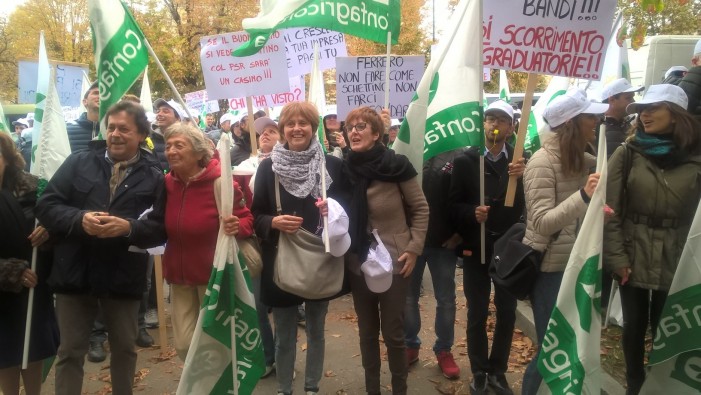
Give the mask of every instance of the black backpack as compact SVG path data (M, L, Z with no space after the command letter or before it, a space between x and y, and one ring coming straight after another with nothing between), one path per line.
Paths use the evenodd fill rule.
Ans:
M523 223L515 223L494 243L494 252L489 267L489 273L495 285L520 300L527 299L533 288L534 283L538 275L542 256L540 252L522 243L527 226Z

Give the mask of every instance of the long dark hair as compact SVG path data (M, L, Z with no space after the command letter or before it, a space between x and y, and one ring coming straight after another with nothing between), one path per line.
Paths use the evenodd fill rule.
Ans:
M676 147L681 151L691 155L697 155L701 154L701 122L693 116L685 109L673 103L665 101L673 118L672 134L672 138ZM636 129L644 130L639 111L637 119L633 127Z
M588 143L585 138L583 133L579 130L578 123L579 117L588 115L586 114L579 114L561 125L552 129L556 136L560 149L562 171L567 176L572 176L584 173L587 170L585 158L585 152L587 149Z
M32 188L28 183L28 178L23 176L24 172L25 162L21 154L16 148L15 144L9 134L0 132L0 160L4 160L6 164L4 171L2 182L2 189L7 189L13 192L16 196L20 194L24 191Z

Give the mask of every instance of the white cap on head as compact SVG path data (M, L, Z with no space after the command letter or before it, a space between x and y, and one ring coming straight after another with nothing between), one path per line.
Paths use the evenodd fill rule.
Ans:
M254 129L258 135L262 134L266 127L271 126L272 126L276 128L279 126L272 119L266 116L258 118L254 122Z
M21 125L27 128L29 127L29 123L27 118L20 118L12 122L12 125L16 126L17 125Z
M228 121L230 122L230 126L234 124L237 120L237 117L230 113L226 113L221 116L219 121L220 125L221 125Z
M343 256L348 250L351 243L351 239L348 232L349 224L349 217L341 205L335 200L331 198L327 198L328 212L328 226L330 253L334 256L337 257ZM323 238L328 230L324 227L322 236ZM256 122L261 119L260 117Z
M551 128L557 127L563 124L567 121L582 113L593 114L604 114L608 109L608 104L592 102L588 100L585 92L578 88L571 88L566 94L558 96L548 104L543 113L543 117Z
M187 114L181 105L173 100L172 99L167 101L165 99L159 98L153 104L154 109L158 110L157 109L164 105L166 105L172 108L178 116L179 120L183 121L187 118Z
M621 78L610 82L603 87L601 95L601 102L605 101L614 96L621 93L627 93L640 92L645 88L643 86L633 87L630 83L626 78Z
M401 125L401 123L398 119L394 118L391 119L390 127L399 126Z
M701 38L695 45L694 51L694 55L700 55L701 53Z
M640 112L647 105L662 102L668 102L679 106L686 110L688 106L688 99L687 95L683 89L677 86L669 84L659 84L657 85L651 85L644 94L643 99L637 102L629 104L626 109L627 114L632 114Z
M484 112L484 116L497 112L501 112L509 116L513 124L514 115L514 111L512 106L503 100L497 100L488 105L488 106Z
M672 66L665 72L664 77L665 79L669 77L671 73L678 71L687 72L688 70L688 68L684 66Z

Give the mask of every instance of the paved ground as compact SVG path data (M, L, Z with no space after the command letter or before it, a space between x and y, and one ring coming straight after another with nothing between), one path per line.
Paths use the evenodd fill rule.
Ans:
M410 394L469 394L470 373L467 360L465 331L466 313L465 299L462 293L462 271L458 270L456 281L458 285L458 309L456 324L454 356L462 372L459 380L448 380L441 375L431 348L435 339L433 324L435 305L431 281L424 281L425 289L421 300L422 330L420 336L423 342L419 362L411 366L408 385ZM358 343L356 318L351 297L345 296L332 302L327 317L325 375L320 384L320 394L364 394L364 380ZM170 347L163 354L158 347L150 349L139 349L137 380L134 390L147 394L175 394L183 365ZM533 352L532 342L518 330L514 333L514 344L508 377L517 395L520 391L523 371ZM109 360L97 364L86 361L84 388L84 394L109 394ZM306 343L304 332L300 327L296 368L297 376L294 385L295 394L303 394L303 378ZM275 394L277 387L275 375L260 381L254 393L258 395ZM383 354L382 379L385 393L391 394L389 370ZM42 394L54 394L53 370L44 386ZM152 334L157 342L158 330L152 330Z

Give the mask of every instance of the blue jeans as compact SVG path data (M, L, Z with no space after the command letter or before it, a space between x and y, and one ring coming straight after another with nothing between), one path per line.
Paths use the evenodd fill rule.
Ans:
M445 248L425 248L423 255L417 257L415 268L412 274L409 292L406 299L404 326L406 347L411 348L419 348L421 344L418 334L421 327L421 321L418 304L421 285L424 270L427 265L431 274L435 298L437 303L436 308L434 328L436 333L436 341L433 347L433 352L450 351L454 342L454 330L456 310L455 280L456 256L453 251Z
M276 374L278 382L278 392L291 395L294 367L296 356L297 332L297 306L281 308L273 307L273 315L275 323L276 351L275 357L276 361ZM329 302L314 302L306 301L306 332L308 348L306 354L306 361L304 390L318 392L318 386L322 376L325 350L325 340L324 333L326 316Z
M541 345L553 310L555 306L559 290L564 272L540 272L535 282L533 291L530 298L533 313L538 345ZM522 395L536 395L542 379L537 367L537 363L540 352L540 349L529 364L524 374L522 391Z
M261 334L266 366L272 366L275 361L275 342L268 314L268 307L261 302L260 297L260 285L261 279L258 277L251 280L252 285L259 326Z

